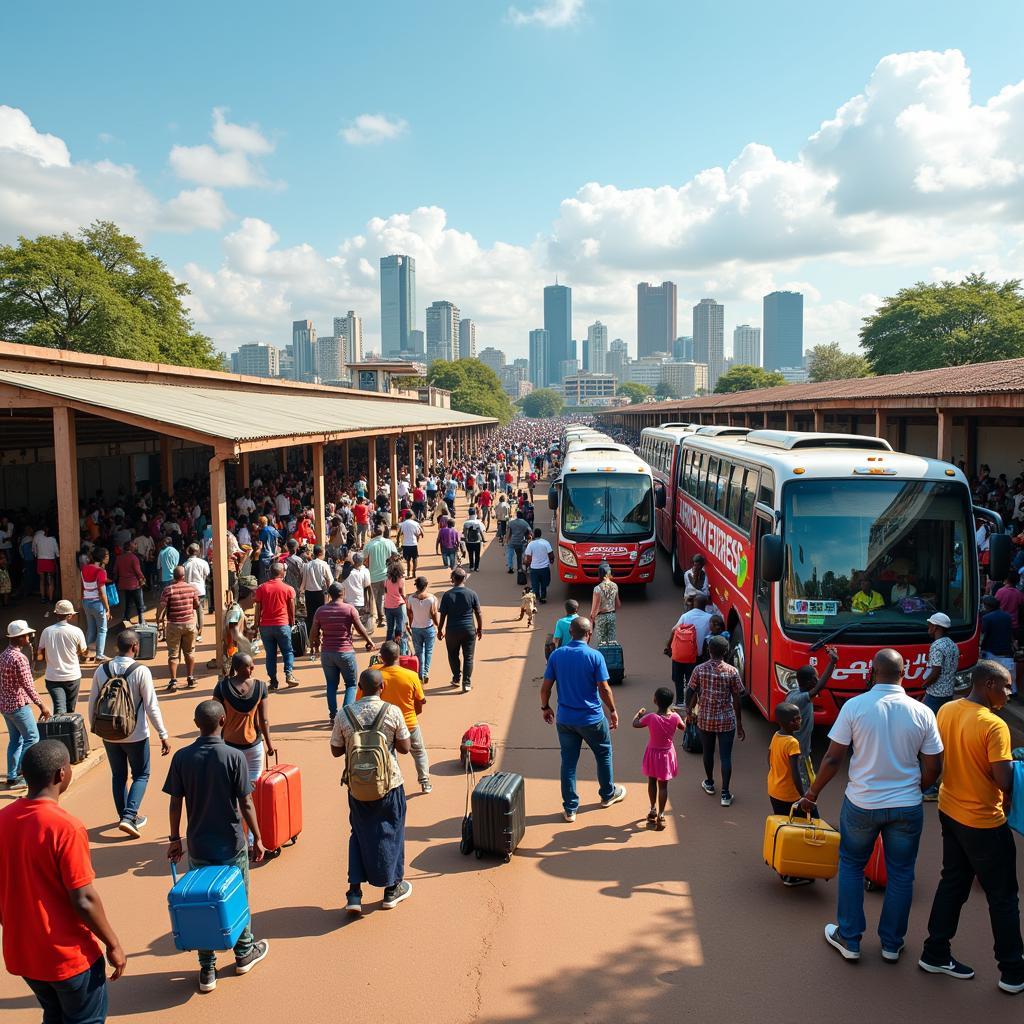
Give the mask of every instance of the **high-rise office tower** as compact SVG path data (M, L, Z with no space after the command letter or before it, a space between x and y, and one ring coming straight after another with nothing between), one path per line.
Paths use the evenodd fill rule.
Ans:
M589 366L583 367L595 373L605 373L608 348L608 328L598 320L588 327L587 339L589 343Z
M472 319L460 319L459 328L458 358L463 359L477 358L476 324Z
M589 339L583 339L582 346L581 365L584 372L590 372L590 343Z
M293 321L293 337L292 342L294 363L293 378L298 381L312 381L317 375L316 356L315 352L316 342L316 331L311 320L307 320Z
M677 335L677 289L673 282L664 282L659 286L643 283L637 285L637 344L638 358L658 352L671 353L673 343Z
M410 355L421 358L425 357L426 351L425 330L413 329L410 333Z
M383 359L395 358L411 352L410 332L415 328L415 276L415 259L405 255L392 255L380 258L381 338Z
M545 375L546 383L550 385L560 385L560 363L575 356L571 355L572 345L572 309L571 288L556 284L544 287L544 329L548 334Z
M346 341L343 337L335 336L322 336L318 338L316 346L317 374L323 382L339 381L345 376L345 360L344 356Z
M544 329L535 329L529 333L529 379L535 388L541 388L546 387L549 379L547 369L548 363L549 333Z
M673 360L679 362L689 362L693 361L693 338L690 336L680 336L674 340L671 352Z
M262 377L276 377L280 375L280 349L267 343L247 343L240 346L237 352L232 355L233 371L239 374Z
M506 356L504 351L491 347L487 347L480 351L478 358L485 365L491 368L495 373L499 374L506 364ZM462 325L467 321L461 321Z
M734 328L733 341L733 355L732 362L734 366L740 365L761 366L761 329L747 325L741 325Z
M718 380L724 372L724 306L713 299L704 298L693 309L693 357L695 362L708 364L708 389L713 392Z
M460 312L458 307L446 300L437 300L426 310L426 345L428 362L439 360L454 360L459 350L459 332Z
M783 367L803 367L803 295L798 292L772 292L764 296L763 304L764 352L764 367L768 370L776 370Z
M335 317L333 321L333 332L335 336L344 339L343 361L346 366L352 363L361 361L363 356L362 319L353 310L349 310L345 317Z
M613 340L610 344L606 360L605 372L614 374L619 383L625 383L628 379L628 369L629 365L628 346L624 340L618 338Z

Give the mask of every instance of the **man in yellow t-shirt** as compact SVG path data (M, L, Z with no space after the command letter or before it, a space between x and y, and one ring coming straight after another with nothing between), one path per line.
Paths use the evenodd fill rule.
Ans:
M938 803L943 842L943 865L928 924L928 934L918 966L930 973L942 973L964 979L974 977L974 970L952 957L950 944L975 877L987 896L993 933L995 954L1001 974L999 989L1012 993L1024 993L1024 947L1020 925L1015 843L1003 809L1013 780L1009 728L995 713L1006 705L1013 688L1007 669L993 661L980 661L972 675L972 690L966 698L949 702L938 711L937 722L945 751L944 768Z
M872 612L885 607L885 602L881 594L873 589L870 578L866 576L861 578L859 591L852 597L851 608L853 612L860 613Z
M429 793L432 789L429 773L429 761L418 720L418 714L426 700L418 674L399 665L400 647L393 641L387 641L380 646L381 665L379 669L384 682L381 697L385 702L396 706L402 713L411 736L411 751L422 792ZM358 691L355 699L361 699L362 693Z
M800 743L796 736L801 722L801 711L795 704L783 703L776 707L775 716L780 728L770 742L768 759L769 765L767 788L773 812L778 815L790 815L793 805L800 801L803 788L800 773ZM811 884L813 879L787 875L781 875L783 883L789 887ZM816 807L813 812L814 817L818 816Z

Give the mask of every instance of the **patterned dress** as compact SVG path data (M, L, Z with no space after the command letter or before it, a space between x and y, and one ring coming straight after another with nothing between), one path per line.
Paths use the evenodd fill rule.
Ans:
M594 641L597 646L617 642L617 633L615 608L618 595L618 585L609 579L605 579L595 587L595 592L599 598L598 610L594 625Z

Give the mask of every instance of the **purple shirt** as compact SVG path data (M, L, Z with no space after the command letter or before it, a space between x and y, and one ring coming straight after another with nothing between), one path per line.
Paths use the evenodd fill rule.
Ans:
M459 534L454 528L447 526L438 531L438 541L442 550L445 551L455 550L458 546L459 542Z

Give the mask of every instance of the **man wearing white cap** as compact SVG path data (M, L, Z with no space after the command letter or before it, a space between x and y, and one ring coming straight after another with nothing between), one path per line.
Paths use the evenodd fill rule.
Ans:
M956 674L959 662L959 648L947 634L951 626L951 620L945 613L936 612L927 619L929 635L932 639L927 658L928 667L923 678L925 689L924 704L937 714L940 708L954 698ZM938 800L938 783L924 791L924 800L932 802Z
M30 705L35 704L40 713L40 719L46 721L50 716L34 686L30 662L26 652L31 650L31 642L34 631L25 620L14 620L7 625L8 646L0 656L0 710L6 722L9 737L7 756L7 787L12 788L23 784L20 774L21 759L25 751L39 740L38 730Z
M80 658L87 654L86 638L82 630L70 621L75 616L75 608L71 601L62 598L54 607L55 622L45 628L40 635L36 655L37 661L46 661L45 680L46 688L53 702L53 713L59 715L75 711L81 680Z

